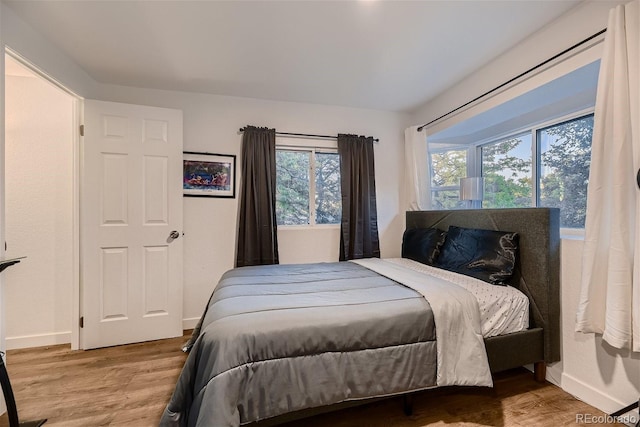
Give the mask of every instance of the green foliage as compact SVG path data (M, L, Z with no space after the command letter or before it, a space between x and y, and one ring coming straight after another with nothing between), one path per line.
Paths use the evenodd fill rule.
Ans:
M316 219L316 224L336 224L340 223L342 218L341 201L340 163L338 154L334 153L316 153L315 174L315 187Z
M516 137L483 147L482 152L482 168L485 181L485 197L483 201L483 208L510 208L531 206L531 193L532 189L531 180L531 156L524 158L519 157L513 152L522 145L528 145L527 152L531 153L530 141L527 141L523 138Z
M433 173L432 184L434 187L441 186L458 186L460 178L466 177L467 150L453 150L447 152L431 154L431 158Z
M561 227L584 227L586 211L586 200L593 128L593 114L546 128L539 131L537 136L541 143L541 156L539 186L539 206L556 207L560 208ZM525 134L482 147L482 174L485 179L485 193L482 207L487 208L511 208L532 206L532 192L534 188L532 167L530 134ZM466 177L466 150L455 150L431 155L434 187L458 187L460 178ZM433 191L433 208L438 209L453 209L461 207L458 190L447 188Z
M467 170L466 166L467 160L467 150L453 150L447 152L431 154L432 170L432 184L434 187L451 186L459 187L459 180L467 175ZM432 193L432 203L434 209L460 209L463 205L459 198L459 190L439 190Z
M278 225L297 225L309 223L309 153L296 151L276 150L276 213Z
M584 227L586 212L586 201L590 162L593 127L593 115L541 130L539 138L549 139L550 143L548 149L542 153L542 167L543 171L540 184L540 206L559 207L562 227L571 227L580 228Z
M276 150L276 216L278 225L299 225L310 224L310 187L313 181L310 179L311 151L298 151ZM314 167L316 224L336 224L341 222L341 199L340 166L338 153L316 153Z

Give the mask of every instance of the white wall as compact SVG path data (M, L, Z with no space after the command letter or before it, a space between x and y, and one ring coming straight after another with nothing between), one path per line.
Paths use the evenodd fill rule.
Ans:
M548 369L548 378L570 393L608 413L613 412L634 402L640 395L640 353L633 353L628 350L615 349L602 340L600 335L586 334L575 332L575 318L578 306L580 287L580 277L583 243L582 239L563 239L561 245L561 294L562 302L561 311L562 333L562 361Z
M4 187L3 183L5 158L4 157L4 77L4 54L0 54L0 242L5 241L4 229L4 215L1 214L4 212ZM4 290L4 278L0 274L0 351L5 351L5 323ZM4 52L3 21L3 7L0 3L0 49ZM0 399L0 414L6 413L6 404L3 399ZM0 245L0 255L4 257L4 245Z
M6 132L5 137L5 220L7 248L6 257L28 256L24 261L4 272L7 348L24 348L29 346L70 342L71 328L73 269L73 225L72 221L73 175L72 97L39 77L26 73L21 76L7 75L5 83Z
M573 332L580 284L582 240L562 239L561 264L562 360L547 369L547 379L588 403L606 412L612 412L634 402L640 394L640 354L615 349L602 342L601 338ZM467 102L485 92L606 27L609 9L628 1L617 1L586 1L517 46L477 71L457 85L421 107L413 115L413 125L425 123ZM465 116L461 114L445 121L439 128L454 124ZM566 67L566 63L557 67Z
M403 114L341 107L270 101L245 98L111 86L104 86L98 96L104 100L182 109L184 116L184 150L209 152L239 155L241 143L240 128L246 125L267 126L281 131L333 135L339 132L371 135L381 140L375 145L376 177L379 229L382 256L399 256L403 222L399 199L403 153L403 130L409 118ZM238 199L184 198L185 237L184 248L184 309L185 327L191 327L200 315L212 290L222 273L234 266ZM279 230L280 262L286 263L338 261L339 229L334 227L314 230ZM240 174L240 161L238 157L238 179Z

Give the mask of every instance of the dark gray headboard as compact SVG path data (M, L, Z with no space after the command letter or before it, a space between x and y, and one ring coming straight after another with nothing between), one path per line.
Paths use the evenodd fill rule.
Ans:
M547 363L560 360L560 300L559 275L560 257L559 212L558 208L523 208L519 209L481 209L434 211L406 211L406 228L437 228L446 231L450 225L463 227L515 232L519 234L519 255L511 284L519 289L530 298L530 327L540 327L544 329L544 355Z

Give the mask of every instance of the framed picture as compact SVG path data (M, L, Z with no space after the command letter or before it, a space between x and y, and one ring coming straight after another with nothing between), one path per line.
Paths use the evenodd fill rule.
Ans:
M183 152L183 195L190 197L222 197L235 198L236 172L236 156L211 153L189 152Z

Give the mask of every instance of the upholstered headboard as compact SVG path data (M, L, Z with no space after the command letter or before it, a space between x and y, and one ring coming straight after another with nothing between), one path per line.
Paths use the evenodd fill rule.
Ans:
M521 208L519 209L480 209L437 211L407 211L406 216L406 228L438 228L446 231L450 225L463 227L515 232L519 233L519 253L511 285L518 288L530 298L530 328L542 327L544 336L544 359L548 363L560 360L560 300L559 277L560 253L559 220L559 210L555 208Z

